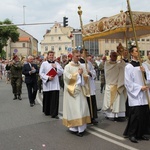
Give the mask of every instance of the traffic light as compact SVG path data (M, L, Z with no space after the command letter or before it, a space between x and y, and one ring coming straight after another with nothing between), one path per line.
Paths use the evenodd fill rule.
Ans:
M64 27L68 26L68 18L67 17L63 17L63 25Z

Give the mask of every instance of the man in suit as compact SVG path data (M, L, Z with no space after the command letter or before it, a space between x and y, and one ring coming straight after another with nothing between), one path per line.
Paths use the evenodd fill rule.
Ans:
M22 72L25 76L25 82L27 87L29 100L31 108L32 107L35 105L35 101L38 88L37 81L37 73L39 73L39 70L36 64L33 63L34 58L32 56L28 56L27 62L28 63L24 64L22 71Z

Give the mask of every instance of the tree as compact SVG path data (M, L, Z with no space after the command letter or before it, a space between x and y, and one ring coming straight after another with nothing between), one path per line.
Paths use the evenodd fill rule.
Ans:
M17 31L18 27L12 24L12 23L9 19L5 19L2 23L2 21L0 21L0 53L1 53L4 46L7 46L7 42L9 38L10 40L11 38L12 42L14 42L18 41L19 37L19 32Z
M0 52L0 57L4 59L6 58L6 53L3 49L1 53Z

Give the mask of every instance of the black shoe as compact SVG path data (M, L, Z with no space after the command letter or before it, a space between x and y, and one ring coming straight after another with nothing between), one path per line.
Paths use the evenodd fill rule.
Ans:
M30 104L30 107L33 107L34 105L35 104Z
M137 139L133 136L129 138L130 141L134 143L138 143Z
M72 134L77 134L79 132L77 131L73 131L70 130L68 131Z
M14 100L18 99L17 98L17 95L14 95L13 101Z
M143 137L142 135L141 140L145 140L148 141L150 139L148 137L144 136Z
M101 111L101 109L97 109L97 111Z
M126 118L124 117L117 117L119 118L114 118L114 121L118 122L122 122L126 121Z
M21 95L18 95L18 99L21 100L22 100Z
M93 125L97 125L98 123L99 122L94 119L92 119L91 122Z
M51 118L59 119L59 117L57 116L51 116Z
M80 137L83 137L83 132L77 132L76 135Z

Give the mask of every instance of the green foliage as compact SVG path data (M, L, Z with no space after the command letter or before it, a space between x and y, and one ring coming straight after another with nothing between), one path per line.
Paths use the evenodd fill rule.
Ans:
M0 57L2 58L6 58L6 53L3 49L0 53Z
M18 41L19 35L19 34L17 30L18 29L17 26L11 24L13 23L8 19L6 19L2 22L1 20L0 23L0 53L1 53L4 46L7 46L7 42L9 38L13 41L11 42L15 42Z

